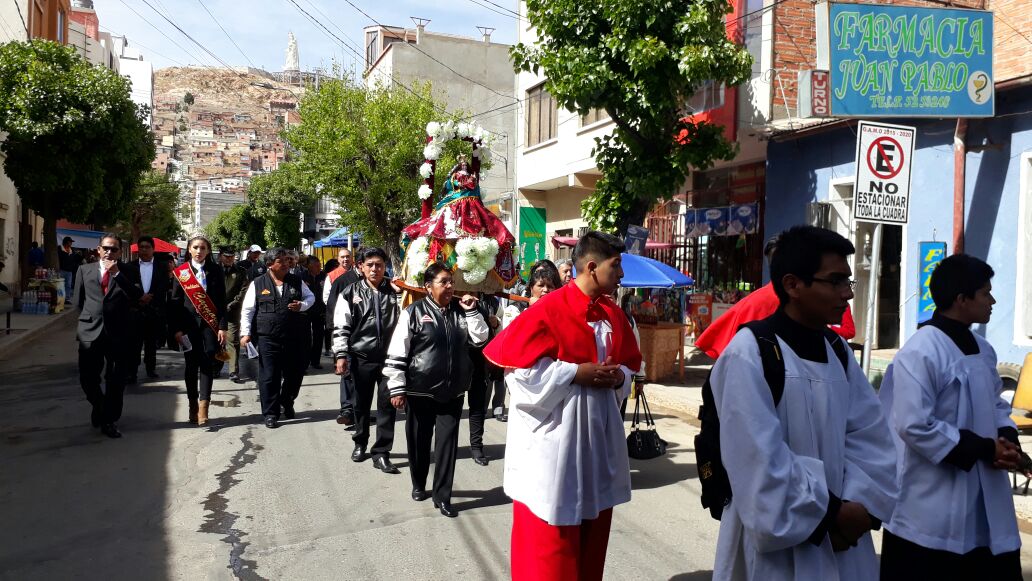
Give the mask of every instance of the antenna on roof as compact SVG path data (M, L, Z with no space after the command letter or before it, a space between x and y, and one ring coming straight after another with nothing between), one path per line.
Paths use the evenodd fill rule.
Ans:
M491 35L496 29L491 27L475 26L481 32L483 41L486 43L490 43Z

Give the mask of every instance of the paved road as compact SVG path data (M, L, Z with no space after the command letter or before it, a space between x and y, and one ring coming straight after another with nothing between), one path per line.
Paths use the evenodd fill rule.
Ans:
M501 490L501 461L482 468L470 461L467 447L460 450L453 503L462 513L454 520L439 515L430 504L410 501L403 426L399 423L394 458L404 473L392 476L373 471L370 462L352 464L350 435L334 422L337 396L336 377L326 372L306 378L296 418L271 431L259 425L255 387L216 381L211 430L188 425L179 354L159 351L160 380L129 389L120 441L108 440L89 427L87 405L78 386L72 319L52 336L0 361L0 408L6 412L0 431L0 498L5 526L0 529L0 579L147 579L505 579L512 508ZM698 506L699 491L691 446L694 428L674 416L661 416L658 429L671 444L668 456L645 462L632 461L634 494L632 502L616 509L607 563L606 579L709 579L718 526ZM496 459L504 456L504 423L488 421L487 452Z

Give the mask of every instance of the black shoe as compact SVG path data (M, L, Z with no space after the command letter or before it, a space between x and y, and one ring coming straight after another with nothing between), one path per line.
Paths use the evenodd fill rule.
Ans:
M114 423L109 423L101 426L101 432L108 437L113 439L122 437L122 434Z
M475 463L481 466L488 466L490 459L480 451L473 451L472 458Z
M336 419L336 423L347 426L351 426L354 425L355 421L354 415L348 412L341 411Z
M229 379L233 381L237 381L239 378L239 374L235 372L231 372L229 375Z
M439 509L440 513L445 516L451 518L457 517L458 513L450 504L450 502L443 502L439 503L434 500L434 507Z
M366 447L362 446L356 445L350 459L354 462L362 462L367 458L365 448Z
M421 488L413 488L411 495L412 499L418 502L426 500L429 496L425 490Z
M391 463L389 459L383 456L379 456L374 459L373 464L374 468L388 474L399 474L400 470L396 466Z
M507 422L508 418L507 414L503 413L501 415L497 415L496 414L495 419L500 422Z
M265 416L264 423L265 427L270 429L274 429L278 427L278 419L274 416Z
M316 369L323 369L323 367L321 364L317 363L312 363L311 366L311 368Z
M155 379L159 377L159 375L153 370L148 370L146 373L147 377L151 379Z
M247 380L239 377L239 376L235 377L230 378L233 383L239 384L243 384L247 382Z
M289 405L284 405L283 408L284 417L287 419L295 419L295 410L292 404Z

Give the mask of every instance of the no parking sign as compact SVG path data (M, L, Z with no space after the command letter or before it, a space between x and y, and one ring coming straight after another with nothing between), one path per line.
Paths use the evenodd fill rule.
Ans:
M893 224L907 224L911 175L911 165L916 129L912 127L864 121L858 123L856 165L857 169L854 191L854 219L858 221Z

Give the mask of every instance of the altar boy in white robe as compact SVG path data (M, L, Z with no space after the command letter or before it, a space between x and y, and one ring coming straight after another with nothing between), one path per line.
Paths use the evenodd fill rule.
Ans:
M631 500L631 486L627 447L619 402L628 396L632 377L641 368L641 355L627 317L610 297L623 275L620 258L625 244L610 234L589 232L578 241L573 254L578 277L558 290L549 293L511 322L484 350L485 358L506 370L506 384L511 392L503 490L513 499L514 510L511 540L511 574L513 581L602 581L613 507Z
M899 453L900 500L883 538L881 570L883 580L938 579L991 579L1001 581L1022 579L1019 554L1020 540L1007 470L1017 467L1020 456L1017 431L1009 416L1011 406L999 396L1002 388L995 351L986 340L970 331L971 324L988 324L995 301L991 293L992 267L969 255L954 255L943 260L932 274L929 288L937 309L932 318L907 341L886 373L880 394Z
M712 370L711 383L720 421L721 458L729 477L733 499L723 512L713 576L717 580L798 581L872 580L878 577L878 565L870 532L891 516L896 499L895 450L877 396L854 359L841 363L823 332L827 325L839 324L853 293L847 257L855 251L851 243L831 230L799 225L782 233L770 267L773 287L781 306L771 318L785 370L784 390L777 407L765 378L756 336L746 328L738 332Z

